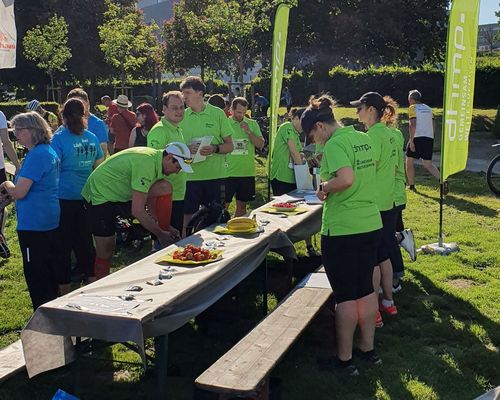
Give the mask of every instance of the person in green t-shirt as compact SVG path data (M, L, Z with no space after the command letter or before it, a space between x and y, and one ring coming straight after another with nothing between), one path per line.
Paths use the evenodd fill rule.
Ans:
M255 148L262 149L264 145L264 140L259 126L255 120L250 119L245 116L248 109L248 101L242 97L235 97L232 102L232 115L229 119L233 132L232 138L233 142L234 150L226 156L228 165L228 174L225 187L226 204L230 204L234 196L236 196L236 208L234 216L237 217L245 215L247 211L247 202L254 200L255 196Z
M95 275L97 279L109 274L110 264L115 246L116 216L126 217L131 215L137 219L143 227L155 235L161 245L165 246L174 242L179 236L179 232L174 228L169 226L169 216L167 221L163 218L167 210L161 208L165 203L157 201L172 194L172 185L163 178L168 175L177 173L181 170L188 173L193 172L188 163L192 160L190 152L185 143L173 142L166 146L165 150L157 150L145 147L136 147L124 150L108 158L92 172L82 190L82 196L88 204L89 221L96 245Z
M290 121L283 124L279 127L272 147L272 155L270 176L273 195L278 196L282 195L297 189L293 165L304 165L305 159L302 153L302 144L300 141L300 133L302 129L300 125L300 119L305 108L298 108L290 110Z
M190 149L193 156L193 173L187 178L186 193L184 204L184 231L186 230L188 223L195 212L199 210L200 205L207 205L211 203L225 201L221 197L221 188L225 175L225 154L233 152L232 130L228 119L222 110L203 101L206 88L200 77L194 76L189 76L182 81L180 88L188 108L180 125L186 142ZM200 145L204 138L212 139L210 144L202 147Z
M388 96L384 98L378 92L367 92L359 99L350 103L357 107L358 120L366 126L368 134L372 140L375 157L377 186L375 193L377 203L383 223L383 233L377 256L377 265L374 269L374 287L377 293L381 283L383 291L383 296L380 306L380 310L391 315L397 315L397 309L394 304L392 292L393 276L393 268L390 255L399 253L399 258L401 257L395 235L395 229L396 213L394 207L394 192L397 157L396 141L392 132L381 119L383 117L388 118L396 113L397 104ZM377 326L383 325L381 315L377 314ZM393 266L397 271L402 269L401 265Z
M301 124L305 133L313 138L315 143L324 144L320 175L321 182L317 191L318 198L324 202L322 219L321 238L322 259L328 279L335 293L336 309L335 321L337 344L337 357L325 361L323 367L334 369L349 375L357 375L358 371L352 361L354 331L358 325L360 332L358 351L363 358L377 363L381 362L374 350L375 319L378 303L372 280L378 244L381 235L382 221L373 194L377 187L376 176L375 157L372 140L364 133L357 131L351 126L344 127L336 121L333 110L334 102L329 96L325 95L310 101L310 105L301 116Z
M183 120L185 112L184 97L180 91L169 91L162 96L162 108L163 116L159 122L151 129L147 136L147 146L157 149L164 149L169 142L178 142L185 143L184 136L180 127L180 122ZM182 233L183 228L184 202L186 188L187 174L181 171L177 174L172 174L164 178L172 184L173 194L171 225Z

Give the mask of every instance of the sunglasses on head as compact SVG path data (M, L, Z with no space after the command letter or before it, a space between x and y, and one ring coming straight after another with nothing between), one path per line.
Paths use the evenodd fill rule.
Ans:
M192 158L187 158L177 155L176 154L174 158L174 162L180 163L179 162L178 158L182 159L184 163L189 164L190 164L194 161L193 160Z

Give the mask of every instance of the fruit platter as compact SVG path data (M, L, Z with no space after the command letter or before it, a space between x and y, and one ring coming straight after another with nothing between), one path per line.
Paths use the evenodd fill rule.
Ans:
M287 202L282 202L284 203L275 203L270 206L277 211L284 212L290 212L295 211L297 207L295 204Z
M222 259L222 251L218 250L211 250L190 244L188 244L184 247L178 247L175 251L170 252L156 260L157 263L166 263L192 265L201 265L215 262Z

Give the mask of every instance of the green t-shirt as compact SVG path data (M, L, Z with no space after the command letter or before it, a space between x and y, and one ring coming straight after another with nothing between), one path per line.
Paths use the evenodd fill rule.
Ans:
M255 167L255 147L244 130L240 127L240 123L232 118L229 119L233 132L232 138L233 140L234 148L233 152L227 155L228 169L228 177L254 177L256 172ZM248 124L250 131L256 136L263 137L259 126L255 120L244 117L243 121Z
M394 205L393 195L395 182L395 173L397 161L395 146L395 139L391 129L384 124L379 122L373 125L367 132L372 140L376 165L376 169L377 173L376 177L377 181L376 200L380 211L386 211L392 209Z
M367 134L357 131L350 125L337 130L325 145L321 165L320 175L323 182L335 179L336 170L349 166L354 172L354 182L351 187L341 192L329 193L323 207L322 222L322 235L331 236L349 235L369 232L382 228L380 213L373 196L377 186L375 165L371 139Z
M288 140L293 140L298 152L302 151L302 145L300 141L300 136L293 126L292 122L286 122L279 127L276 136L273 146L272 162L271 167L271 179L275 179L282 182L291 183L295 183L295 176L293 166L293 162L288 145Z
M164 150L168 143L177 142L186 143L181 129L175 126L163 117L157 124L156 123L147 135L147 146L155 149ZM181 170L179 173L168 175L165 179L171 183L173 188L173 194L172 192L173 201L180 201L184 200L186 189L187 174Z
M228 119L223 110L209 104L206 104L204 109L200 112L195 112L190 108L187 109L183 120L180 125L187 145L189 145L194 141L200 140L205 136L213 136L211 144L215 145L224 143L224 138L232 135L232 130ZM224 178L226 176L225 165L225 154L212 154L203 161L192 164L193 173L188 175L187 181L201 181Z
M404 139L403 135L399 129L394 128L390 128L394 135L395 141L394 151L396 152L396 161L397 159L394 191L394 195L393 195L395 206L406 204L407 200L406 191L406 181L405 162L404 143Z
M144 147L134 147L122 151L108 158L92 172L82 190L82 195L86 200L94 205L98 205L107 202L129 202L132 198L132 191L138 191L143 193L147 193L152 185L159 180L164 179L163 168L163 151Z

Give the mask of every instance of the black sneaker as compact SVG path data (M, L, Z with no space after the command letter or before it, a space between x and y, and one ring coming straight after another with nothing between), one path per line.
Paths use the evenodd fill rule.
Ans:
M317 361L318 366L321 370L334 372L340 375L347 376L358 376L359 372L356 366L352 362L352 360L346 361L342 361L336 357L331 357L327 358L319 358Z
M412 192L417 192L415 185L409 185L409 190L414 191Z
M10 257L11 254L10 251L9 247L8 247L6 239L3 233L0 232L0 257L5 258L5 259Z
M362 361L376 365L381 365L382 363L382 359L376 354L375 350L364 352L359 349L354 349L352 354Z

